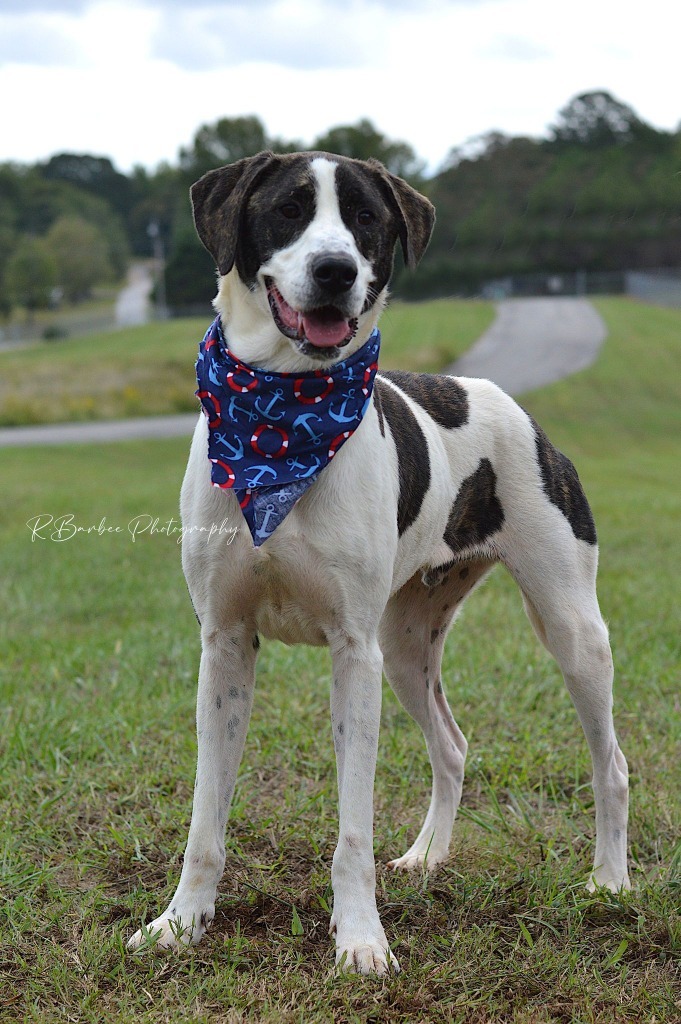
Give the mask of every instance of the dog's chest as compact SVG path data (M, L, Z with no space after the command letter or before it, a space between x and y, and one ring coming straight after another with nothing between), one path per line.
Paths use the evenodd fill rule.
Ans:
M326 631L333 620L336 611L333 598L334 580L320 568L312 553L296 545L284 553L270 542L270 550L253 550L250 571L254 582L252 612L258 632L268 639L277 639L286 644L306 643L315 646L324 646L327 642Z

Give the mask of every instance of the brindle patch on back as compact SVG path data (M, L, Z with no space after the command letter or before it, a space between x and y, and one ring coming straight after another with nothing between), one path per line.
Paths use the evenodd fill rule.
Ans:
M466 391L455 379L441 374L412 373L403 371L388 371L381 374L392 381L431 416L441 426L450 429L466 425L469 415L469 405Z
M455 499L443 537L446 543L455 554L468 549L478 547L501 528L505 518L503 509L496 493L496 476L491 463L487 458L482 458L476 471L464 480Z
M530 417L535 434L536 453L541 473L544 492L549 499L562 513L568 521L576 538L593 545L598 542L592 513L575 468L571 461L561 452L555 448L539 425Z
M419 423L405 400L390 386L377 377L374 388L374 394L384 417L387 422L397 450L399 478L399 495L397 515L398 535L402 536L405 531L417 518L430 484L430 462L427 442ZM383 419L379 413L379 423Z

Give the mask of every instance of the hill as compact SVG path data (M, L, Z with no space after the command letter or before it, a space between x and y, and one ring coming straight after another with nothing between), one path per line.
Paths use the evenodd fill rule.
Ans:
M492 135L480 140L481 150L475 157L454 156L452 165L427 183L427 191L438 212L434 236L419 273L413 281L405 277L399 282L404 295L470 293L490 278L537 272L617 271L681 266L681 136L657 132L638 122L630 131L591 136L556 136L550 141Z

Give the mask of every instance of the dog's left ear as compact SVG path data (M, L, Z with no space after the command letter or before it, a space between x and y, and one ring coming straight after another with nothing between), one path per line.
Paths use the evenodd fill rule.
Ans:
M398 218L399 236L406 266L410 269L415 269L426 249L435 223L435 209L430 201L402 179L390 173L379 161L372 158L367 161L373 172L379 177L383 191Z
M232 269L235 261L238 237L243 214L248 200L259 178L275 159L275 155L267 150L254 156L242 159L232 164L210 171L193 184L190 191L195 225L200 240L213 257L220 274L224 276Z

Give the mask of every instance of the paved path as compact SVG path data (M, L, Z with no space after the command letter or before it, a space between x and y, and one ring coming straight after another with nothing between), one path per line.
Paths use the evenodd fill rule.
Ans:
M17 427L0 428L0 447L11 447L40 446L87 443L102 443L138 439L188 437L193 433L198 417L198 408L196 413L109 421L98 421Z
M150 297L153 287L153 276L150 268L147 264L133 263L129 270L126 286L119 293L116 301L115 316L117 326L134 326L147 323L150 318Z
M447 372L463 376L485 377L492 380L511 395L518 395L561 379L589 366L594 362L607 333L604 323L590 302L582 298L560 297L556 298L524 298L504 300L497 305L497 319L485 333Z
M588 366L594 361L606 335L605 326L592 305L587 300L571 298L507 299L499 303L497 319L486 333L447 372L468 376L487 377L514 396L562 378ZM199 412L192 414L122 420L10 428L0 428L0 446L42 446L79 443L101 443L135 439L182 437L192 435Z

